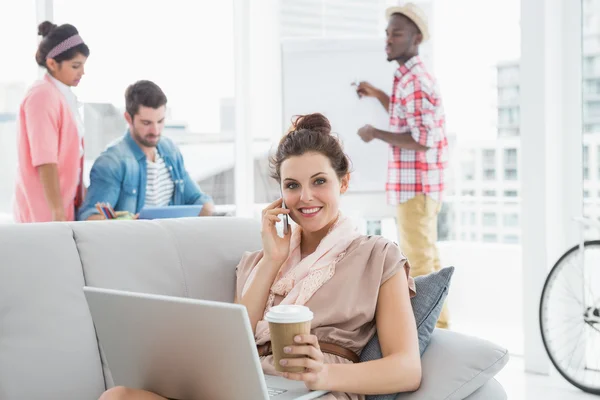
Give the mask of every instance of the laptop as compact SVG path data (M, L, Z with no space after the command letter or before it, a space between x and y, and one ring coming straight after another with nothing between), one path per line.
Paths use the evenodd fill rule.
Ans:
M176 218L195 217L199 215L202 209L203 205L178 205L176 206L159 206L145 207L140 210L138 219L153 219Z
M328 392L307 390L303 382L263 374L247 311L244 305L89 287L85 286L84 291L100 344L116 385L151 391L169 399L186 400L206 399L217 400L250 399L307 400L316 398Z

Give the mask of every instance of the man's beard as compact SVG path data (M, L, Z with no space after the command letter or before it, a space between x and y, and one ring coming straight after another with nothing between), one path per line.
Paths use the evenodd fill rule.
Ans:
M160 135L159 137L159 140L155 143L151 141L145 139L145 137L141 135L134 129L134 133L133 131L134 136L140 144L141 144L146 147L156 147L160 139Z

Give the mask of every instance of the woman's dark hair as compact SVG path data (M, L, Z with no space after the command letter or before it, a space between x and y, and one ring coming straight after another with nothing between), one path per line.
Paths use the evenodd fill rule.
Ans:
M47 69L46 59L49 52L55 47L70 37L78 34L78 30L73 25L65 24L58 26L49 21L43 21L38 27L38 35L41 35L43 38L38 47L35 58L38 65ZM88 57L90 53L88 46L84 43L81 43L59 54L55 57L52 58L59 63L66 60L71 60L78 54Z
M323 115L319 113L297 116L289 131L280 141L275 154L270 159L271 177L281 182L280 168L282 163L289 157L300 156L306 153L313 152L319 153L327 157L330 161L332 167L340 179L350 172L350 161L348 157L344 152L343 148L338 138L331 133L331 126L329 120Z

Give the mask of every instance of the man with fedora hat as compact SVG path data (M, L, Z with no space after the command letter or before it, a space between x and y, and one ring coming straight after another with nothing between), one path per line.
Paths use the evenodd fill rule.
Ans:
M411 2L386 9L388 24L386 31L386 52L388 61L396 61L399 66L395 73L391 97L381 90L363 81L356 87L359 97L367 96L377 98L390 115L389 131L378 129L368 124L359 129L358 135L367 143L376 138L390 144L390 152L386 188L388 203L397 207L397 218L400 245L411 265L411 275L416 276L428 274L441 268L437 246L437 217L441 207L444 184L444 171L447 165L447 151L448 145L445 130L445 117L437 82L427 70L419 55L419 45L429 38L427 20L422 10ZM448 328L448 313L445 305L436 326L443 328Z

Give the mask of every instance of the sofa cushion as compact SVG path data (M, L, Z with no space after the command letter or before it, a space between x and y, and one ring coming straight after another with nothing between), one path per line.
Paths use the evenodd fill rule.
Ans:
M202 223L198 223L198 218L127 221L103 221L72 224L86 279L87 285L91 286L139 292L231 302L233 298L235 285L235 268L245 251L252 251L260 248L260 226L257 220L223 217L202 217ZM237 239L233 242L232 235Z
M438 271L427 275L421 276L415 278L416 291L417 295L411 299L411 303L416 322L420 352L422 356L429 343L430 338L440 314L446 297L447 297L450 281L454 271L454 267L448 267ZM361 353L360 360L365 361L380 359L382 355L377 334L367 343L367 344ZM394 394L387 395L367 396L368 400L390 400L394 398Z
M454 271L454 267L448 267L438 271L424 276L420 276L415 278L416 291L417 295L411 299L411 303L417 326L420 354L422 355L428 344L448 292L450 281ZM382 358L377 333L367 344L361 353L360 358L361 361L366 361Z
M0 399L71 399L94 400L99 398L105 387L94 327L82 289L84 282L79 256L73 238L73 233L68 223L45 223L40 224L0 225L0 252L2 259L0 266Z
M183 297L187 297L187 284L177 249L170 236L170 232L165 230L159 222L142 220L138 221L100 221L72 223L74 237L80 257L87 286Z
M245 251L252 251L260 248L260 223L252 219L220 217L203 217L201 224L197 218L127 221L105 221L73 223L72 225L86 280L88 286L228 302L233 302L235 282L235 268ZM100 347L106 387L113 387L113 379L103 352Z
M419 390L411 393L403 393L396 396L396 400L461 400L467 398L488 382L505 366L509 359L507 350L488 341L443 329L436 329L433 334L429 345L422 358L422 382ZM498 393L498 397L490 397L485 399L503 399L505 395L503 390L499 392L491 387L483 390Z
M436 272L423 276L416 277L415 282L417 295L411 299L411 303L415 317L418 333L420 353L422 356L430 341L431 335L436 326L436 323L441 313L444 302L448 294L451 279L454 272L454 267L447 267Z
M494 378L489 380L482 386L470 395L464 399L467 400L507 400L507 395L504 389L500 383Z
M245 252L258 250L262 247L259 221L253 219L222 217L209 218L204 216L202 223L198 224L196 219L174 219L161 221L161 225L170 235L174 245L178 248L179 258L187 280L188 297L216 301L233 302L235 290L236 274L235 269ZM231 241L234 234L236 241ZM206 240L209 244L202 245Z

